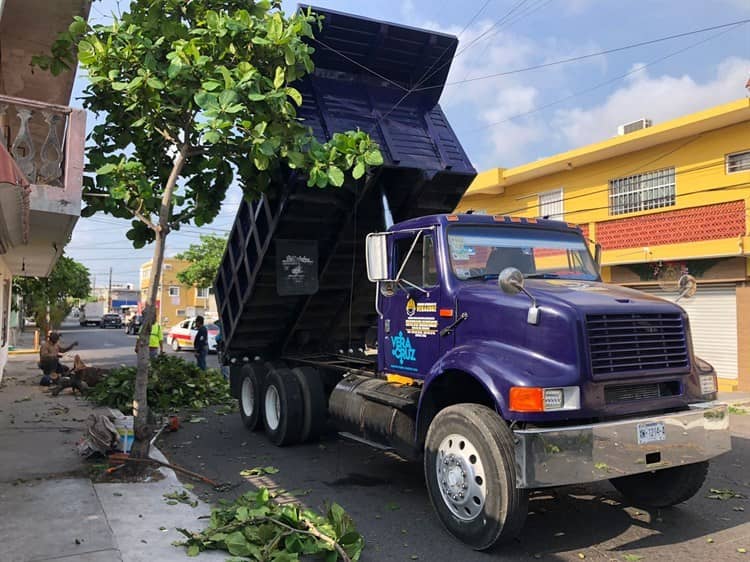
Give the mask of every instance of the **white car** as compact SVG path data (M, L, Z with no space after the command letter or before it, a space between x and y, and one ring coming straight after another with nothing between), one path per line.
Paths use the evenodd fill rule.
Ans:
M193 349L193 344L197 330L195 326L195 318L189 318L170 328L166 335L166 343L175 351L179 351L183 349ZM206 326L208 333L208 348L209 352L216 352L216 337L219 333L219 327L215 324L209 322Z

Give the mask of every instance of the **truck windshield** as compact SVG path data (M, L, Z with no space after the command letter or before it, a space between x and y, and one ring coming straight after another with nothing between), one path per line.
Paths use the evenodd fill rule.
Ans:
M584 239L580 234L537 228L490 226L456 226L448 228L448 241L452 268L458 278L464 280L497 277L502 270L508 267L518 268L528 278L559 278L589 280L598 280L598 274Z

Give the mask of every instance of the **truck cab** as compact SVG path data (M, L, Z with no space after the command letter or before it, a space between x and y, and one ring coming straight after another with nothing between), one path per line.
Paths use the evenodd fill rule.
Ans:
M526 490L609 479L617 489L641 505L664 507L682 502L698 492L705 479L708 460L730 449L726 407L715 403L718 382L711 366L693 355L687 314L677 304L636 291L603 283L588 243L577 226L551 220L475 215L438 215L411 220L367 237L368 275L377 286L378 336L378 372L420 388L415 427L416 446L423 455L427 484L435 508L447 530L479 549L516 534L525 515ZM481 518L490 510L492 494L501 497L489 525ZM696 292L694 279L681 279L684 296Z

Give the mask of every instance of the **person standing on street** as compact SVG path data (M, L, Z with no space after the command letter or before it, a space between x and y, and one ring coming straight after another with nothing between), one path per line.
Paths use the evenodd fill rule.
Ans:
M151 328L149 339L149 355L150 359L153 359L164 352L163 347L164 338L161 324L159 322L155 321ZM139 338L136 342L135 351L137 353L139 349ZM142 325L141 330L146 326Z
M195 326L197 330L193 344L195 352L197 366L202 370L206 370L207 366L206 364L208 348L208 334L207 329L204 325L204 318L201 316L197 316L195 322Z

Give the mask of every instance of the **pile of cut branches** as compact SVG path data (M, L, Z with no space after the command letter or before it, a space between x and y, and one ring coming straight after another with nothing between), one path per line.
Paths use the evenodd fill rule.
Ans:
M198 409L217 404L224 404L230 402L229 386L218 370L210 369L203 372L193 363L175 356L161 355L151 361L151 367L148 385L148 396L149 406L154 410L161 413L187 408ZM110 374L92 389L86 397L100 405L119 409L127 415L131 415L136 372L136 367L121 367L112 370Z
M350 562L358 560L364 547L364 539L356 530L352 520L338 504L332 504L324 516L294 505L280 505L274 502L268 490L263 488L255 492L248 492L231 503L223 501L221 506L212 510L209 527L200 532L193 532L183 529L178 529L187 539L174 545L187 547L187 555L194 556L205 550L225 550L234 556L263 561L292 562L300 560L300 556L322 556L326 562Z

